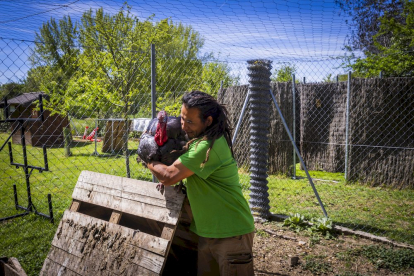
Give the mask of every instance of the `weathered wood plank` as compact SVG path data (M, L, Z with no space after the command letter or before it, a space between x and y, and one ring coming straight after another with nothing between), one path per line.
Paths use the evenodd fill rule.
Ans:
M61 268L58 269L62 275L65 270L70 270L77 274L82 275L98 275L107 276L118 275L106 269L105 263L101 262L101 259L81 258L75 256L62 249L52 246L47 258L51 261L60 264ZM46 275L51 275L49 274L43 274Z
M123 273L128 262L130 262L140 266L140 269L148 270L159 274L165 261L164 257L153 253L135 246L128 242L126 237L117 233L114 235L108 235L108 231L103 227L98 228L93 228L88 237L83 244L81 251L72 250L65 247L59 247L52 243L52 249L49 253L48 258L82 275L92 275L93 271L99 271L99 276L104 271L120 275ZM79 252L83 255L81 257L77 256ZM77 252L77 255L72 254Z
M145 250L140 249L137 247L131 245L127 245L126 254L124 258L129 260L129 261L142 267L152 271L158 274L161 274L161 272L163 265L165 261L165 258L158 255L152 254L152 253Z
M92 184L107 187L111 189L115 189L120 190L126 193L130 193L134 195L140 195L146 197L157 198L166 201L178 203L180 207L185 196L181 193L176 192L173 187L166 187L164 192L162 195L156 188L157 184L152 182L144 181L122 177L87 171L82 171L77 181L80 182Z
M81 242L86 243L88 239L93 240L95 239L94 235L104 232L107 239L105 242L108 243L109 248L117 244L121 239L127 243L132 245L149 251L162 256L166 255L166 251L168 244L168 240L157 237L141 232L137 232L132 229L100 220L96 218L91 217L78 213L66 210L58 228L57 232L52 242L52 245L67 250L73 250L68 253L80 256L86 248L79 247ZM67 249L72 240L76 240L71 247Z
M113 188L108 187L97 184L92 184L78 181L73 194L75 195L78 193L77 189L87 190L91 192L98 192L104 194L110 195L116 197L123 198L136 201L161 207L165 207L169 209L173 209L178 210L180 209L182 204L182 199L181 202L177 200L171 201L167 199L154 197L149 196L135 193L128 191L120 190L115 187Z
M84 190L80 188L76 188L72 196L74 199L85 202L105 207L126 213L150 219L170 224L176 224L179 216L180 210L173 210L166 208L147 204L127 199L109 195L93 191Z
M48 258L46 258L41 271L39 275L45 275L68 276L77 276L82 275L73 271L68 268L61 265L60 264L53 261Z

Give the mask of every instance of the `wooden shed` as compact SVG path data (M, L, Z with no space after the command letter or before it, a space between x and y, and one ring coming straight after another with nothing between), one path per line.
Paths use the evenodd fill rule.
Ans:
M44 121L28 122L25 123L26 132L25 133L26 144L34 146L61 146L64 142L63 129L70 126L67 118L57 114L51 115L50 111L44 109ZM50 97L42 92L32 92L28 93L25 93L19 96L6 100L9 106L10 118L39 118L41 114L36 105L36 102L39 98L40 93L44 99L48 100ZM18 130L12 137L12 142L15 144L21 144L21 134ZM12 130L19 124L16 122L12 124L11 128Z
M186 197L181 191L177 192L173 187L165 187L164 193L157 191L155 183L88 171L83 171L80 175L72 196L73 200L70 209L65 211L53 240L51 248L43 265L40 275L163 275L196 275L198 237L188 229L192 219L191 210Z

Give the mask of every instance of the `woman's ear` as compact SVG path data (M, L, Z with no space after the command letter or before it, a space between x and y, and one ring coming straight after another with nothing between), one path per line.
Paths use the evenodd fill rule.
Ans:
M208 116L206 120L206 124L208 128L211 124L212 124L213 120L212 116Z

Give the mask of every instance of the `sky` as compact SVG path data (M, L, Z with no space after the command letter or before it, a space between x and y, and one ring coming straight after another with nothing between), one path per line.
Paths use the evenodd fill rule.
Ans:
M205 40L202 52L213 52L218 59L229 64L235 74L246 75L246 61L252 59L268 59L273 61L273 68L277 68L284 64L295 64L297 71L297 79L305 78L309 81L318 81L330 74L334 75L344 73L339 60L334 58L344 54L343 47L350 30L345 22L346 18L340 11L335 1L262 0L242 1L219 0L213 1L175 0L158 0L148 1L133 0L127 1L134 14L143 20L154 14L155 21L166 18L191 26L201 34ZM27 58L35 38L35 32L39 30L42 24L51 18L59 19L68 14L74 20L79 19L83 12L90 9L95 10L103 6L104 11L113 14L119 11L125 1L95 1L73 0L63 1L57 0L43 1L23 0L0 0L0 84L24 77L30 65Z

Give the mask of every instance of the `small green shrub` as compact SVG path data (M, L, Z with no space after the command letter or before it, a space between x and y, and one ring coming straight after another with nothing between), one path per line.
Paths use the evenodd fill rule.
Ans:
M295 214L284 220L283 226L286 226L296 231L297 232L304 230L306 228L307 224L305 221L305 220L304 216L298 213Z
M331 219L326 217L322 217L324 218L312 219L311 221L313 225L309 228L310 232L315 233L320 233L326 237L324 238L328 238L328 239L333 237L334 232L332 223L333 223Z

